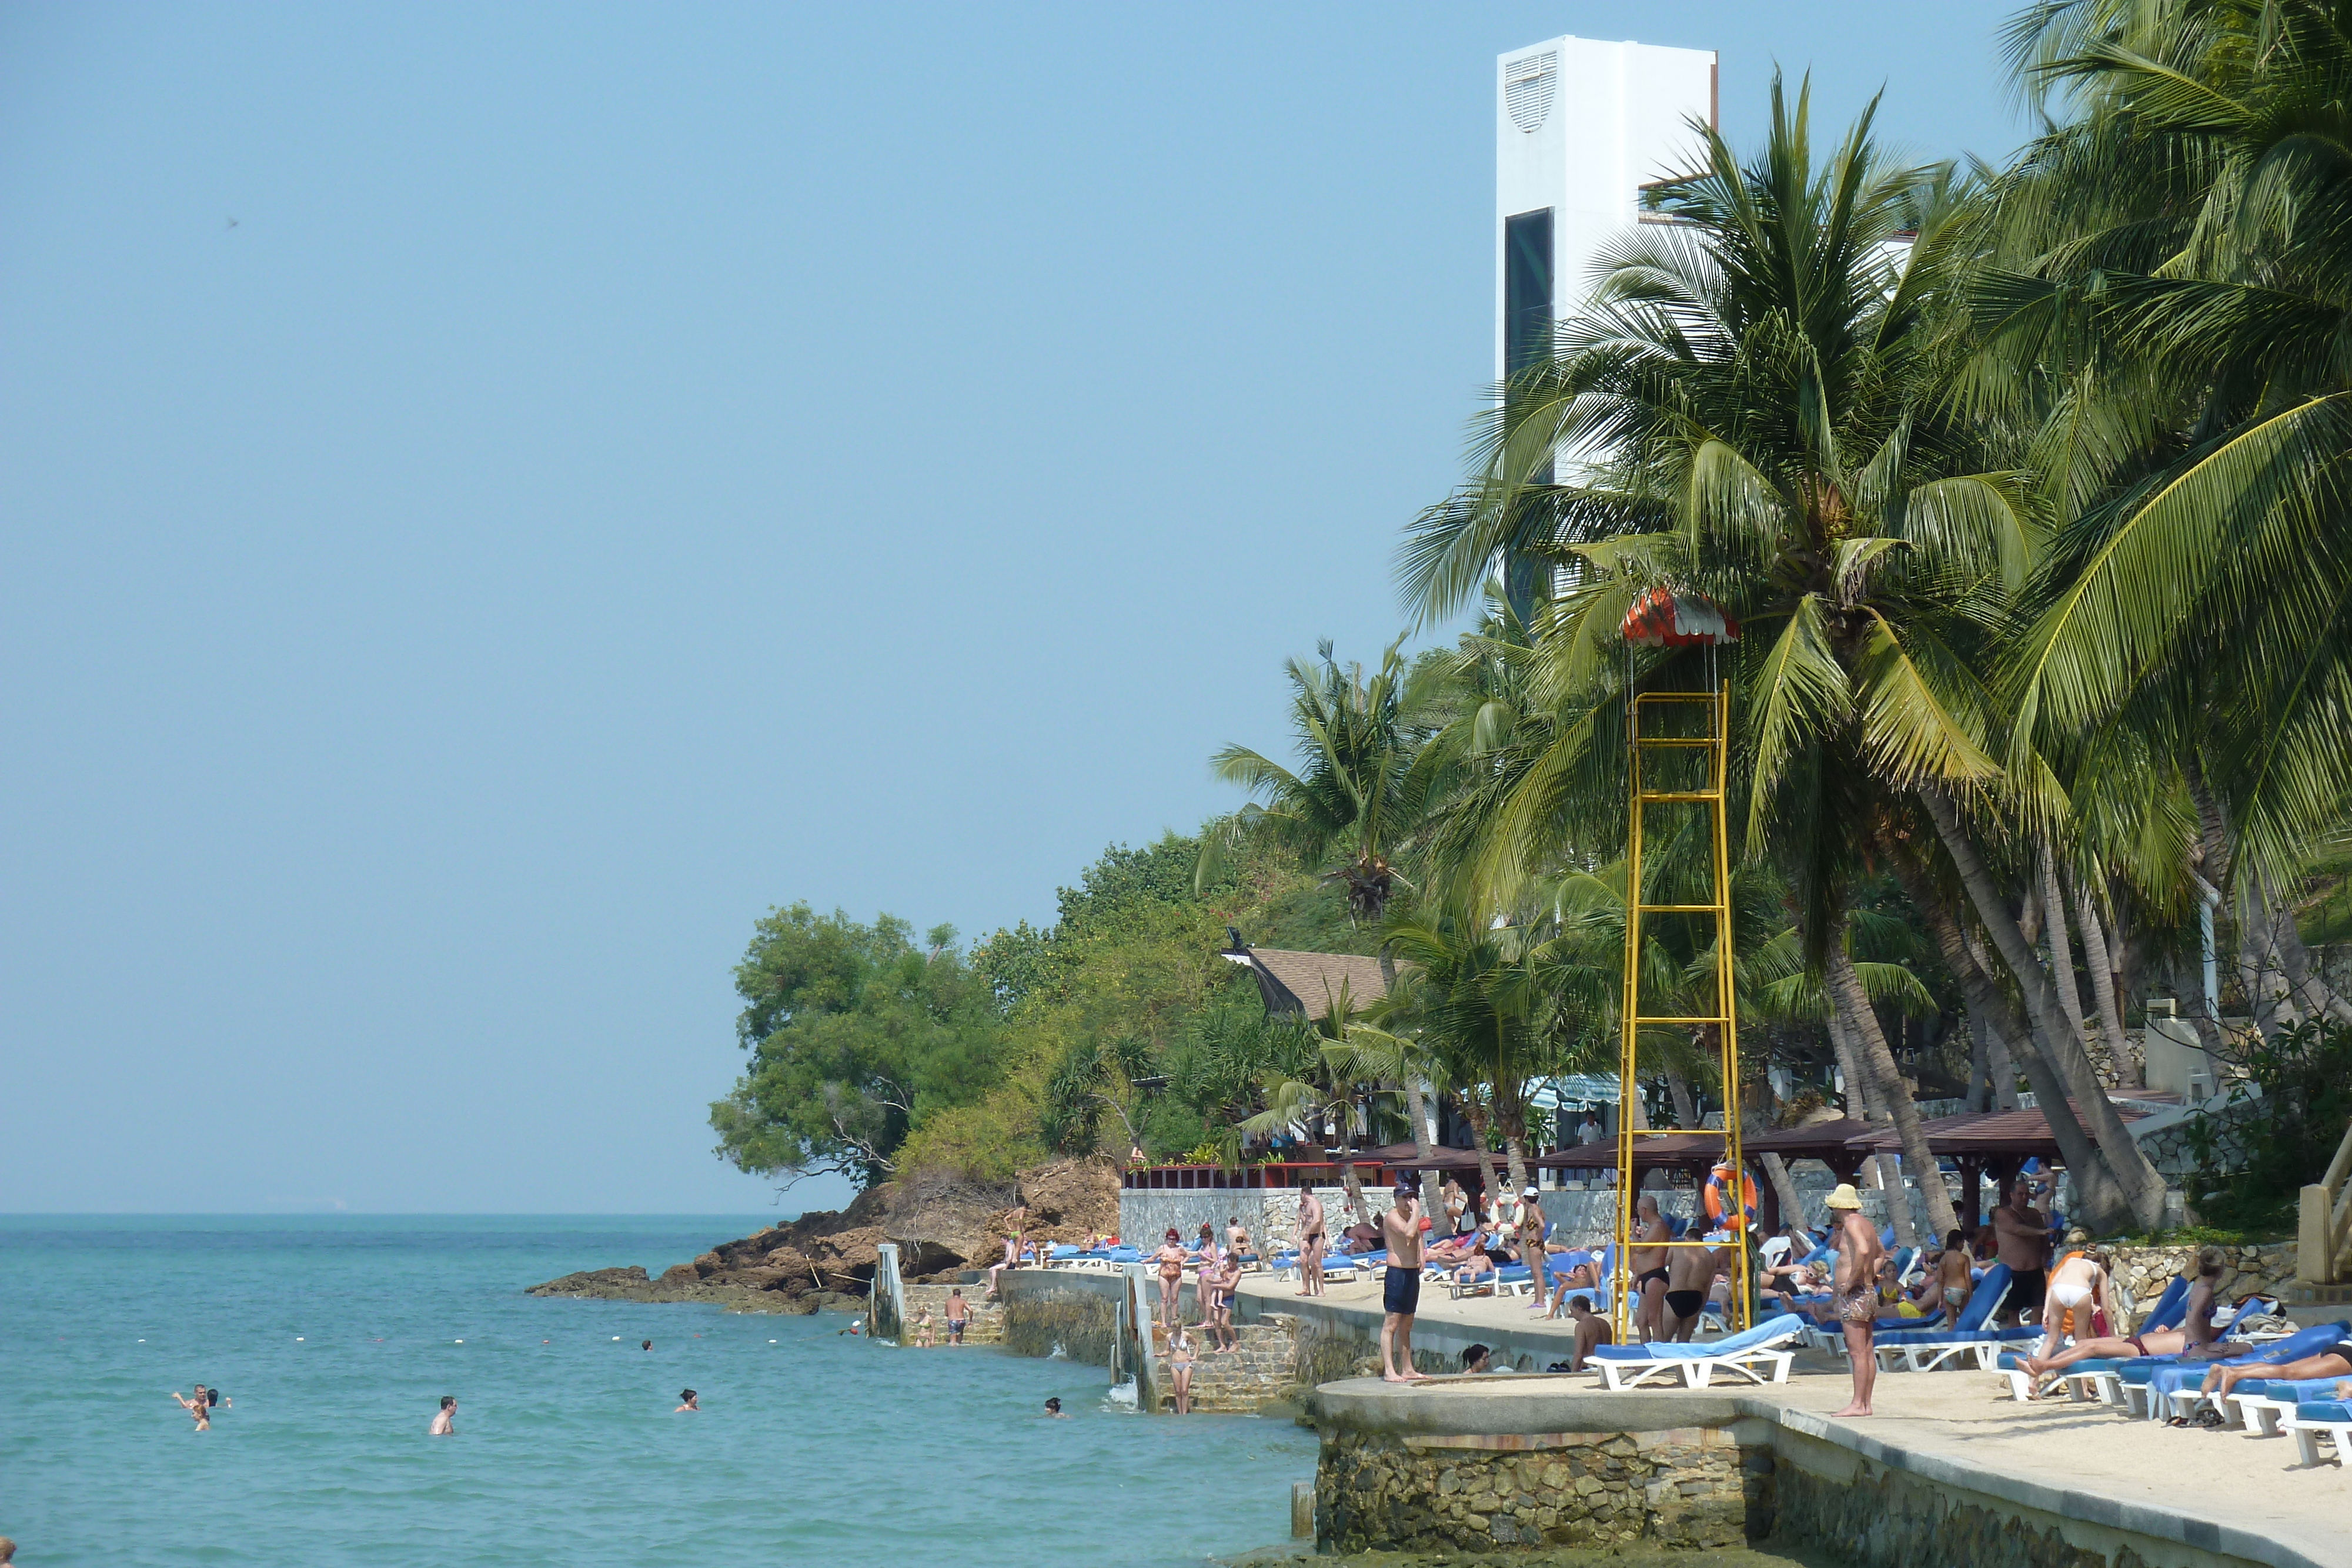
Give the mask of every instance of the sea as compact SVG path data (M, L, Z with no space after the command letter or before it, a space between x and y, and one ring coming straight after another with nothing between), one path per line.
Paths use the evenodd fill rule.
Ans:
M1315 1436L1283 1419L1144 1416L1100 1367L984 1349L903 1349L842 1333L846 1317L732 1314L709 1307L532 1298L528 1286L576 1270L641 1264L652 1273L775 1221L773 1215L733 1217L0 1217L0 1533L18 1542L18 1568L329 1568L332 1565L651 1563L709 1568L783 1564L1037 1568L1042 1564L1184 1565L1287 1540L1291 1483L1314 1475ZM200 1381L226 1396L203 1435L171 1396ZM425 1435L443 1395L459 1399L454 1437ZM699 1392L700 1414L675 1413L686 1387ZM1069 1419L1042 1416L1046 1396L1059 1396Z

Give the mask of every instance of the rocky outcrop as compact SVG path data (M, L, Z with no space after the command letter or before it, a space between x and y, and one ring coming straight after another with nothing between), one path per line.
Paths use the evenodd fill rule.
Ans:
M531 1287L531 1294L656 1301L716 1301L736 1310L795 1312L814 1312L824 1297L861 1300L868 1291L885 1241L900 1246L902 1279L943 1281L998 1260L1013 1207L1026 1205L1029 1234L1052 1241L1076 1241L1118 1230L1119 1175L1108 1160L1069 1161L1021 1173L1013 1182L982 1182L945 1173L922 1173L862 1192L844 1211L819 1211L715 1248L652 1279L642 1266L588 1270Z

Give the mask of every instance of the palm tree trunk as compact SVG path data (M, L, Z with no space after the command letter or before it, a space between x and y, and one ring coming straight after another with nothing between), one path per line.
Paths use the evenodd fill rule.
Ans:
M2065 903L2063 898L2053 857L2045 840L2037 846L2036 857L2041 903L2045 915L2051 978L2059 1009L2075 1041L2089 1058L2087 1033L2068 935Z
M2103 1153L2069 1107L2063 1078L2043 1052L2030 1046L2016 1048L2009 1042L2030 1040L2029 1027L1993 977L1990 963L1927 875L1925 866L1902 846L1883 844L1885 860L1934 935L1948 968L1960 985L1968 1007L1989 1026L1989 1051L1997 1078L1996 1106L2005 1111L2017 1109L2013 1083L2021 1071L2032 1086L2065 1165L2074 1177L2077 1201L2091 1229L2122 1229L2132 1216Z
M1972 904L2025 998L2033 1049L2025 1053L2025 1073L2072 1171L2077 1153L2065 1147L2067 1095L2073 1095L2101 1163L2140 1230L2164 1226L2164 1180L2135 1142L2078 1043L2066 1031L2049 979L1992 880L1992 873L1941 789L1923 784L1918 794ZM2077 1202L2095 1192L2095 1176L2087 1186L2077 1175ZM2037 1062L2049 1068L2049 1074L2037 1073ZM2119 1229L2111 1221L2097 1229Z
M1513 1194L1523 1191L1528 1184L1528 1179L1523 1136L1507 1131L1505 1135L1507 1163Z
M1867 1071L1874 1071L1904 1148L1904 1157L1914 1172L1925 1202L1929 1226L1937 1238L1948 1234L1956 1223L1949 1195L1923 1129L1916 1102L1904 1082L1850 956L1841 940L1834 936L1829 944L1826 977L1847 1015L1847 1026Z
M1982 1113L1987 1108L1991 1082L1987 1027L1970 1009L1967 1022L1971 1044L1969 1085L1964 1101L1965 1109L1971 1113Z
M1665 1074L1676 1120L1676 1126L1687 1129L1696 1127L1697 1115L1695 1100L1688 1081L1678 1071L1669 1066Z
M2140 1071L2128 1054L2110 950L2095 896L2080 879L2069 877L2071 891L2103 1030L2120 1087L2141 1088Z
M1489 1118L1486 1108L1465 1095L1464 1106L1465 1115L1470 1122L1476 1145L1475 1151L1482 1180L1482 1196L1487 1200L1496 1202L1498 1217L1500 1194L1491 1152L1488 1146Z
M1402 1085L1406 1101L1420 1171L1423 1213L1433 1216L1443 1211L1438 1202L1439 1182L1433 1166L1433 1151L1426 1113L1426 1104L1419 1079L1410 1070L1402 1075Z
M1780 1155L1768 1153L1759 1157L1769 1183L1774 1190L1784 1223L1801 1223L1804 1218L1801 1196ZM1751 1134L1767 1131L1770 1124L1769 1117L1760 1110L1750 1113L1742 1119L1743 1131Z
M1776 1194L1784 1223L1802 1225L1806 1218L1801 1193L1795 1184L1784 1159L1778 1154L1766 1154L1761 1156L1762 1166Z
M1862 1050L1834 987L1825 986L1829 1002L1827 1022L1841 1069L1850 1084L1849 1112L1861 1107L1865 1120L1883 1124L1890 1116L1879 1084L1864 1061ZM1902 1187L1900 1167L1893 1158L1874 1154L1867 1162L1878 1188L1887 1195L1887 1214L1898 1245L1908 1247L1916 1245L1910 1207Z

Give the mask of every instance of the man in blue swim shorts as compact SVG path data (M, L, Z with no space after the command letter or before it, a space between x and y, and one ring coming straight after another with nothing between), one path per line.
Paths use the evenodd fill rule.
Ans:
M1414 1368L1410 1335L1417 1306L1423 1260L1418 1176L1414 1173L1400 1172L1395 1184L1393 1206L1382 1216L1382 1229L1389 1254L1384 1279L1384 1319L1381 1335L1384 1380L1398 1383L1425 1380L1426 1375Z

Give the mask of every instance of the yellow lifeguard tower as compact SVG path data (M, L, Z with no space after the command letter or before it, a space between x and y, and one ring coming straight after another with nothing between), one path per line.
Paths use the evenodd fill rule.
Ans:
M1714 648L1738 640L1738 623L1704 597L1654 587L1635 602L1621 627L1630 646L1689 646L1707 649L1707 690L1635 693L1628 684L1629 821L1617 1151L1616 1252L1611 1288L1612 1322L1620 1343L1631 1343L1635 1304L1631 1259L1637 1186L1634 1106L1638 1102L1637 1048L1644 1028L1675 1027L1712 1034L1720 1056L1723 1127L1649 1129L1642 1136L1665 1133L1720 1139L1730 1176L1723 1217L1741 1240L1735 1253L1732 1312L1734 1330L1749 1326L1752 1300L1746 1229L1751 1222L1741 1152L1739 1086L1727 816L1729 684L1714 679ZM1645 916L1710 917L1713 924L1713 997L1703 1012L1645 1014L1640 970ZM1703 900L1656 901L1644 859L1645 814L1654 807L1695 809L1704 813L1709 843ZM1688 1249L1710 1245L1696 1237L1649 1245Z

